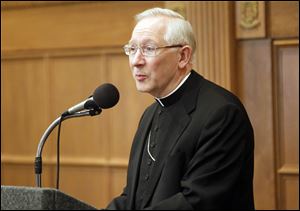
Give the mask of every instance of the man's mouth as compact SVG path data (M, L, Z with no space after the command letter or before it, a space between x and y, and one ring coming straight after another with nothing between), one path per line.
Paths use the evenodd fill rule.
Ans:
M146 75L142 74L135 74L135 77L137 81L143 81L148 77Z

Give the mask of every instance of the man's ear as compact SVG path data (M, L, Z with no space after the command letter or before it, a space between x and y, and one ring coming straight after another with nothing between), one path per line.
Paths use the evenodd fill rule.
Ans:
M187 46L183 46L180 50L180 56L179 63L178 65L180 69L181 69L185 68L187 64L189 64L191 59L192 53L192 48L190 46L186 45Z

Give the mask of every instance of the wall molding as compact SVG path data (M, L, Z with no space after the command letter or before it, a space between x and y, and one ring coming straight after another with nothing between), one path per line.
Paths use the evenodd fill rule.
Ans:
M127 168L128 166L128 159L125 160L121 159L114 159L94 158L90 157L90 158L62 157L60 159L60 165L62 166L89 167L98 167L119 168ZM2 155L1 158L1 163L5 165L5 164L10 165L30 165L34 166L34 158L29 156L24 156L6 155ZM43 165L56 165L56 157L51 157L49 158L45 157L47 158L43 158Z
M1 1L1 9L5 10L12 9L17 9L36 8L53 6L61 6L70 5L74 4L93 3L93 1ZM100 1L103 2L107 2L105 1Z
M123 54L125 55L121 46L118 46L114 47L97 47L75 48L65 48L47 49L31 50L33 49L27 50L7 50L1 51L1 60L6 59L13 59L34 58L42 58L46 56L54 57L67 56L87 56L96 55L119 54Z
M278 169L278 174L289 175L299 175L299 166L295 165L284 165L284 166Z

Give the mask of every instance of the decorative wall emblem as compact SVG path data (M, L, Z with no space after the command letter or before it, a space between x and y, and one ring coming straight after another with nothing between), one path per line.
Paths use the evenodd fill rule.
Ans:
M240 24L243 28L248 29L250 29L258 26L260 23L259 18L258 20L259 15L258 2L256 1L250 2L241 2L241 17Z
M261 1L237 1L235 6L236 28L236 38L240 39L257 38L264 38L266 35L265 24L265 2Z

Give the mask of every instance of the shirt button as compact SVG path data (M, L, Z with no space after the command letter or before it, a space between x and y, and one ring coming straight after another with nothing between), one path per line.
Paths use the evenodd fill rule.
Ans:
M147 164L150 165L151 165L152 162L151 159L148 159Z
M157 145L155 143L151 143L150 146L152 148L153 148Z
M158 126L155 126L155 130L156 132L160 129L159 128Z
M144 178L146 182L149 178L149 175L147 173Z

